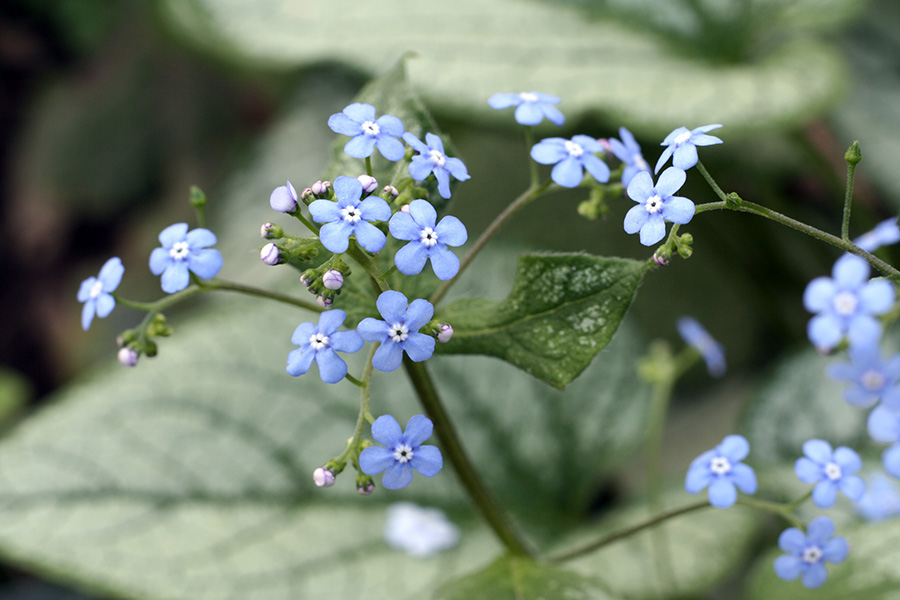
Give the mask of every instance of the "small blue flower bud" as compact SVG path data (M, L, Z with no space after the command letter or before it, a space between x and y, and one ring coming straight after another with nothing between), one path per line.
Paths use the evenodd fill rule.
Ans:
M335 473L330 469L319 467L313 472L313 480L316 486L321 487L331 487L335 481Z
M440 330L436 337L437 341L441 343L445 343L449 342L452 337L454 332L453 327L449 324L446 323L441 325Z
M263 263L270 266L274 266L282 263L283 262L280 249L273 243L267 243L260 251L260 257Z
M376 179L369 175L364 174L357 177L363 188L363 192L367 194L371 194L378 187L378 183Z
M119 351L117 357L121 365L128 367L134 367L137 363L140 355L134 350L128 347L122 347Z
M344 278L341 272L332 268L323 275L323 285L330 290L338 290L342 288L344 282Z
M270 205L273 210L284 213L292 213L296 211L297 207L297 194L292 184L288 181L285 186L276 187L270 195Z

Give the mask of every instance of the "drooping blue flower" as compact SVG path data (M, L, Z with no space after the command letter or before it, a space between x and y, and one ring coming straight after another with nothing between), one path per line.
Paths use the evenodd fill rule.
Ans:
M532 158L538 163L546 165L555 164L551 172L551 179L560 186L574 188L581 184L584 176L583 170L587 170L598 182L604 183L609 180L610 171L606 163L594 154L604 150L603 146L598 140L586 135L576 135L570 140L558 137L545 138L533 146L530 153Z
M375 106L362 103L353 103L329 118L328 125L334 132L352 137L344 147L344 152L349 156L362 159L372 155L376 147L385 158L391 161L397 161L403 158L405 151L403 143L398 139L404 135L404 126L400 119L391 115L384 115L377 119Z
M381 293L376 301L376 306L384 320L367 317L358 324L358 331L364 340L381 344L373 356L373 367L387 373L398 368L401 363L404 351L414 363L429 359L434 352L435 338L418 332L433 317L433 305L425 299L416 299L407 305L407 298L400 292L390 290Z
M824 562L841 563L846 557L849 549L846 540L841 537L833 537L835 531L833 523L828 517L820 516L809 523L806 533L795 527L784 530L779 537L779 548L788 553L777 558L774 562L774 569L778 577L785 580L793 580L801 577L802 584L808 588L817 588L825 582L828 574Z
M416 136L408 132L403 135L403 139L415 150L419 153L413 157L409 167L409 172L415 181L424 181L432 172L438 183L438 191L443 198L451 198L449 175L460 181L464 181L470 178L465 166L460 159L446 156L442 141L439 136L426 132L426 143L421 142Z
M706 330L700 323L691 317L684 316L678 319L676 324L679 332L684 341L698 351L706 363L710 375L714 377L721 377L726 372L726 362L723 348Z
M731 507L737 500L737 488L747 494L756 493L757 482L754 470L741 462L749 453L749 444L745 438L739 435L728 435L717 447L702 454L691 463L686 476L685 488L688 493L695 494L707 487L710 504L719 508Z
M439 449L431 445L421 445L432 435L433 423L423 415L413 416L402 433L399 424L391 415L382 415L372 424L372 437L385 447L371 446L363 449L359 457L359 465L362 472L368 475L374 475L385 471L381 484L387 489L400 489L406 487L412 481L414 469L426 477L432 477L442 469L442 457Z
M467 230L460 220L452 216L445 216L436 224L437 214L432 205L424 200L418 199L412 201L408 206L409 212L399 211L392 216L389 223L389 231L396 239L410 241L395 254L395 265L400 272L407 275L419 274L423 269L427 260L430 259L433 271L440 280L447 280L455 276L459 269L460 261L446 246L460 246L467 241Z
M209 230L200 228L189 231L187 223L177 223L166 228L159 234L159 241L163 246L152 251L149 262L149 268L154 275L161 275L161 288L167 293L174 293L186 288L190 281L190 271L203 280L215 277L223 265L223 257L217 249L208 248L217 242L216 236Z
M868 252L873 252L882 246L894 244L900 241L900 229L897 218L893 217L883 221L870 231L857 238L854 242L860 248Z
M640 231L640 242L647 247L661 241L666 234L665 221L686 225L692 219L695 209L693 202L687 198L672 195L681 188L686 179L685 171L671 166L661 174L655 186L649 173L640 171L632 179L627 189L628 196L638 204L627 212L624 221L624 230L630 234Z
M813 439L802 444L805 457L798 458L795 464L795 473L802 482L809 484L815 484L812 496L814 503L821 508L828 508L834 505L839 490L852 501L858 501L865 491L865 485L862 479L855 475L862 467L862 462L858 454L850 448L842 446L832 451L832 446L823 440Z
M829 376L837 380L851 382L850 386L843 391L844 397L849 403L862 408L871 407L880 400L892 408L900 410L900 388L897 384L900 379L900 354L896 354L885 360L878 345L851 346L848 351L849 363L834 363L828 366L826 371Z
M619 127L619 133L622 141L610 137L609 142L612 149L613 153L625 166L621 179L622 184L627 187L634 176L641 171L649 173L650 168L642 155L641 149L634 137L625 127Z
M399 502L388 506L384 532L385 541L390 546L418 558L423 558L453 547L458 543L460 536L460 529L449 520L444 512L437 508L425 508L409 502Z
M270 196L270 205L273 210L284 213L292 213L297 210L298 202L298 198L297 193L290 181L287 181L285 186L280 186L274 189Z
M900 515L900 486L895 479L890 478L879 472L876 472L866 478L866 491L862 498L856 503L856 510L863 518L869 521L882 521Z
M288 353L286 371L293 376L305 375L315 360L322 381L326 383L336 383L345 377L348 370L345 362L336 352L354 353L361 349L364 343L356 330L337 331L346 319L346 313L338 308L321 313L317 327L310 322L300 324L292 334L291 342L301 347Z
M845 254L836 261L832 273L832 278L824 277L816 278L807 285L802 299L806 310L818 314L809 321L807 329L809 339L820 352L826 352L837 346L846 334L852 346L876 345L882 332L881 323L874 317L886 313L893 305L895 294L893 285L886 280L869 281L869 265L865 260L854 255Z
M121 281L124 272L124 268L119 257L113 257L106 261L97 277L90 277L81 283L77 296L78 301L84 303L81 320L83 329L88 330L95 315L100 318L104 318L109 315L114 308L116 303L111 293L116 290Z
M523 92L518 94L512 93L496 93L487 101L491 107L499 110L513 106L517 106L514 117L517 122L524 125L538 125L545 117L558 126L564 125L565 117L553 104L560 104L560 99L550 95L537 92Z
M372 253L380 251L386 244L386 235L372 223L378 221L387 221L391 215L391 209L385 200L377 196L369 196L362 200L362 185L358 179L347 176L340 176L335 179L333 186L336 201L322 199L313 201L309 206L309 212L315 222L323 224L319 232L320 241L326 249L337 254L345 252L349 246L349 236L353 235L362 247Z
M705 134L709 131L722 127L721 123L699 127L692 130L682 127L673 130L660 145L666 147L655 166L654 172L658 173L661 167L672 157L674 166L682 170L686 170L696 165L699 159L696 147L724 143L720 138Z

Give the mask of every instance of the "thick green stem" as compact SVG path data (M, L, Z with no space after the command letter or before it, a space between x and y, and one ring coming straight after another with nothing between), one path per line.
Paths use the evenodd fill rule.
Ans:
M489 492L476 472L461 443L453 425L440 400L431 378L424 364L411 361L408 357L404 357L404 366L422 405L434 425L434 430L441 443L443 454L453 467L469 498L510 553L519 556L531 556L532 554L513 527L507 515Z

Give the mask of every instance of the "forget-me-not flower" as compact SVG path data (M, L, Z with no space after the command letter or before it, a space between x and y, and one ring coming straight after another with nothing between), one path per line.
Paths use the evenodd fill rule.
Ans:
M685 342L697 350L705 361L710 375L720 378L726 372L726 362L723 348L706 330L699 322L691 317L684 316L678 319L676 325L679 333Z
M854 242L860 248L868 252L873 252L882 246L894 244L900 241L900 229L897 218L893 217L883 221L870 231L857 238Z
M828 574L824 562L841 563L846 557L849 549L846 540L841 537L833 537L835 531L833 523L828 517L820 516L810 522L805 533L798 528L792 527L783 531L779 537L779 548L788 553L777 558L774 562L774 569L779 578L786 580L793 580L799 577L806 588L817 588L825 582Z
M413 416L402 433L399 424L391 415L384 415L375 420L372 426L372 437L385 447L371 446L363 449L359 457L359 465L362 472L368 475L374 475L385 471L381 484L388 489L400 489L406 487L413 480L413 469L427 477L435 476L442 468L442 457L439 449L431 445L421 445L432 435L433 423L423 415Z
M358 331L364 340L372 342L380 342L380 347L375 352L372 363L375 368L385 372L393 371L399 367L404 351L414 363L426 360L434 353L435 338L417 331L432 319L433 313L433 305L425 299L416 299L407 305L407 298L400 292L389 290L380 294L375 304L384 320L367 317L358 324Z
M309 206L309 212L315 222L323 224L319 232L320 241L326 249L337 254L345 252L349 246L349 238L352 233L363 248L372 253L380 251L386 244L386 235L372 223L378 221L387 221L391 215L391 209L385 200L377 196L369 196L361 201L363 186L357 178L346 176L340 176L335 179L333 186L336 201L322 199L313 201Z
M836 261L832 271L832 277L819 277L810 282L804 291L803 302L806 310L818 314L809 321L807 331L809 339L820 352L826 352L838 345L845 335L849 338L850 344L856 346L876 344L882 332L881 322L874 317L886 313L893 304L895 296L893 285L887 280L869 281L870 267L865 260L855 255L845 254Z
M665 237L665 221L686 225L692 219L695 209L693 202L687 198L673 195L686 181L685 171L671 166L663 172L654 186L650 172L639 172L633 177L627 189L628 196L638 204L627 212L624 221L624 230L630 234L640 231L640 243L646 246L654 245Z
M862 498L856 503L856 510L863 518L869 521L880 521L900 515L900 486L895 479L890 478L879 472L876 472L866 478L866 491Z
M338 308L321 313L317 327L310 322L300 324L292 334L291 342L301 347L288 353L286 371L293 376L305 375L315 360L322 381L326 383L336 383L346 376L348 369L343 359L338 356L335 352L355 353L365 344L356 330L337 331L346 319L346 313Z
M454 546L458 543L460 536L460 529L449 520L444 512L437 508L425 508L409 502L399 502L388 506L384 531L385 541L392 547L418 558L427 557Z
M802 482L815 485L813 489L812 498L815 504L821 508L828 508L834 505L839 490L852 501L858 501L865 491L865 484L859 476L855 475L862 467L862 462L858 454L850 448L843 446L833 449L825 440L813 439L802 444L805 457L798 458L795 464L795 473Z
M217 275L223 264L223 257L217 249L208 248L217 242L216 236L208 229L200 228L189 231L187 223L178 223L168 227L161 232L158 238L163 247L153 249L149 262L149 268L154 275L161 275L161 288L167 293L174 293L186 288L190 281L190 271L202 279L210 279Z
M537 92L523 92L521 93L496 93L487 101L491 107L498 110L516 106L514 117L517 122L524 125L538 125L545 117L558 126L564 125L565 117L553 104L560 104L560 98Z
M408 171L415 181L422 181L427 178L429 174L433 173L438 183L439 194L444 198L451 198L449 175L460 181L464 181L470 178L465 166L460 159L447 156L444 151L443 143L439 136L426 132L426 143L422 143L413 133L408 132L403 135L403 139L415 150L420 154L413 156Z
M116 303L111 293L116 290L121 281L124 272L124 268L119 257L113 257L106 261L97 277L90 277L81 283L77 296L78 301L84 303L81 320L83 329L88 330L95 315L100 318L104 318L109 315L114 308Z
M691 463L686 477L685 488L688 493L695 494L707 487L710 504L718 508L726 508L731 506L737 501L737 492L736 488L747 494L756 493L757 482L754 470L741 462L749 453L749 444L745 438L739 435L728 435L717 447L702 454Z
M598 182L604 183L609 180L610 171L606 163L594 154L604 150L603 146L598 140L586 135L576 135L570 140L558 137L554 137L543 139L532 147L530 154L535 161L541 164L554 166L551 172L551 179L560 186L574 188L581 184L584 176L583 170L587 170Z
M650 168L642 155L641 149L631 132L624 127L619 127L619 133L621 140L610 137L609 142L613 153L625 166L621 178L621 183L627 187L630 182L635 175L640 172L649 172Z
M403 158L405 151L403 143L398 139L404 135L404 126L400 119L391 115L384 115L376 119L376 110L373 105L362 103L353 103L329 118L328 125L334 132L352 137L344 147L344 152L349 156L362 159L372 155L376 147L385 158L391 161L397 161Z
M696 165L699 159L696 147L724 143L720 138L705 134L709 131L722 127L721 123L699 127L692 130L682 127L673 130L660 145L666 146L656 164L654 172L659 172L660 168L672 157L674 166L682 170L686 170Z
M399 211L392 216L389 223L389 231L396 239L410 241L395 254L395 265L400 272L406 275L418 274L422 271L427 260L430 259L433 271L440 280L447 280L455 276L459 269L460 263L458 258L447 246L460 246L467 241L467 230L460 220L452 216L445 216L436 224L437 214L432 205L425 200L417 199L408 204L409 212Z
M864 408L872 406L881 400L887 405L895 409L900 409L900 388L897 384L900 379L900 354L896 354L885 360L878 345L851 346L848 351L849 363L834 363L828 366L826 371L829 376L840 381L847 381L852 384L842 392L846 401L851 404Z

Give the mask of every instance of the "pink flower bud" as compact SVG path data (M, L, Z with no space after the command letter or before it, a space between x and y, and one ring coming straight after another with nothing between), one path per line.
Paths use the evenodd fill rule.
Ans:
M281 264L281 253L278 247L273 243L267 243L260 251L260 257L263 263L270 266Z
M357 177L358 181L362 184L363 190L366 194L370 194L375 191L378 186L377 180L373 177L369 175L364 174Z
M329 469L325 469L324 467L318 467L313 474L313 480L316 486L321 487L331 487L335 481L335 475L333 471Z
M363 484L359 484L357 487L358 494L363 495L371 495L374 490L374 484L372 481L368 481Z
M657 265L662 266L666 266L669 264L669 260L665 256L658 253L654 253L652 259Z
M314 183L311 187L311 189L314 195L319 196L325 195L330 188L332 184L328 181L321 181L321 180Z
M393 198L397 197L399 194L398 190L393 186L392 185L388 185L383 188L383 193L392 197Z
M452 338L454 331L451 325L446 323L441 325L440 330L436 337L437 341L441 343L447 343Z
M316 299L317 304L323 308L327 308L333 304L333 300L330 296L326 297L319 294Z
M140 355L133 349L126 347L122 347L118 352L117 358L121 365L128 367L134 367L137 363Z
M343 286L344 278L341 272L332 268L323 275L323 285L330 290L339 290Z
M408 204L404 205L400 208L401 213L402 212L409 213L410 209Z

